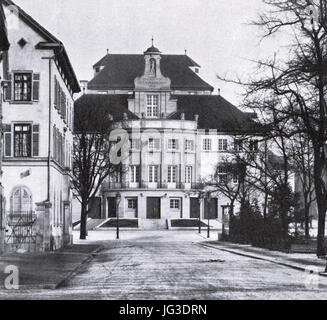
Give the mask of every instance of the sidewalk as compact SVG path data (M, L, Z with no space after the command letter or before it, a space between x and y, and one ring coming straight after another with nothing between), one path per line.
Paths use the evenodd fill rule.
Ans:
M244 245L225 242L211 241L205 241L207 242L200 243L200 245L239 255L244 256L255 259L263 260L281 265L295 269L308 272L311 270L314 272L319 272L322 276L327 276L325 272L326 264L326 260L317 258L316 254L289 253L285 253L277 251L273 251L261 248L253 247L250 245Z
M17 267L19 272L19 288L23 290L36 289L55 289L63 285L80 266L90 260L96 252L100 251L102 247L98 244L92 245L93 244L79 245L75 244L54 252L40 253L10 253L0 256L0 291L4 289L4 280L9 275L4 273L6 267L11 265Z

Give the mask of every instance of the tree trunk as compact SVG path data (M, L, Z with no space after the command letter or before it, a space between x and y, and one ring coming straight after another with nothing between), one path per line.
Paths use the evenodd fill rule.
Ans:
M318 212L318 225L317 248L317 256L320 257L325 256L325 248L324 244L325 236L325 228L326 206L326 199L324 198L323 185L324 183L322 179L324 164L320 160L320 154L316 150L315 155L314 178L316 197Z
M85 240L87 235L87 231L86 227L87 221L87 205L85 201L82 201L81 215L80 230L80 238L81 240Z
M281 200L280 215L280 221L281 229L282 235L281 233L283 245L284 249L288 249L288 244L289 238L288 234L289 230L289 226L288 213L289 209L287 205L286 207L284 202L282 198Z
M318 218L318 226L317 247L317 257L321 257L325 256L325 248L324 244L325 236L325 218L326 212L325 201L321 196L321 192L318 192L317 195Z
M305 236L306 240L309 240L310 238L310 205L309 205L306 203L305 202L304 209L304 215L305 231Z

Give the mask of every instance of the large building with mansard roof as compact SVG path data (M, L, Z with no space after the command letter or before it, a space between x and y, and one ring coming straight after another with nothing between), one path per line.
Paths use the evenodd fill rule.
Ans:
M214 88L200 77L202 67L187 55L165 55L152 45L142 54L108 54L94 65L94 78L82 86L84 93L75 103L75 112L83 112L83 108L104 108L117 125L124 123L130 134L130 154L128 167L119 174L108 179L102 187L98 199L94 202L90 211L91 218L104 219L119 218L138 219L139 228L167 228L172 220L185 219L210 219L218 221L229 200L217 196L208 201L198 202L197 185L206 177L213 173L218 162L233 145L236 136L252 129L254 123L250 115L241 111L226 100L219 94L214 94ZM122 197L117 208L115 200L118 191Z

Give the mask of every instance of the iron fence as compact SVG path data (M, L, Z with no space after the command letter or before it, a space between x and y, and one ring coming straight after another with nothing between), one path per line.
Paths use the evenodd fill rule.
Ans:
M6 244L15 244L17 245L22 244L30 244L36 242L36 237L34 225L36 221L36 214L31 211L24 211L20 212L10 212L7 216L7 224L8 228L6 234Z

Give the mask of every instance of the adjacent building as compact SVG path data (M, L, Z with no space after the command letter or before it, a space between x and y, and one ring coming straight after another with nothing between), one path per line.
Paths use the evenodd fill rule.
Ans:
M4 250L5 226L5 219L6 221L5 214L4 201L2 181L2 166L3 146L2 113L3 115L2 108L2 88L3 83L2 81L2 77L0 74L0 255ZM8 50L10 45L8 40L6 22L4 11L2 6L0 6L0 52L1 58Z
M71 230L71 201L72 193L69 182L68 174L72 165L73 121L74 104L73 95L81 90L64 46L61 41L56 38L19 7L9 0L2 0L2 7L7 23L9 50L2 53L0 66L2 79L5 86L2 98L4 142L2 183L4 187L5 207L7 214L7 222L6 245L12 249L38 250L43 251L59 248L72 241Z
M210 200L199 202L198 197L200 181L214 173L217 165L227 154L230 150L236 150L238 146L237 137L253 129L254 123L250 115L239 110L220 95L214 93L214 88L200 77L201 67L187 55L165 55L152 45L142 54L108 54L94 65L94 77L89 83L83 82L84 94L77 101L75 106L79 113L84 108L107 108L108 116L114 120L116 128L123 128L128 131L130 138L130 155L124 170L108 179L102 188L96 203L90 213L92 218L114 218L118 215L122 218L138 218L140 228L165 228L171 219L217 219L222 217L223 211L228 205L228 199L214 194ZM122 197L118 207L115 205L117 192ZM222 179L226 173L221 171Z

